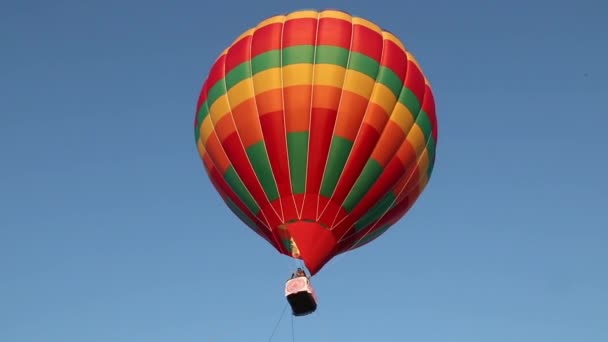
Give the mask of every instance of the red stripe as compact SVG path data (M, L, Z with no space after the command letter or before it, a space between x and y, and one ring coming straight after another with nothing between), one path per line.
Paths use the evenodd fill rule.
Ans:
M409 61L408 64L408 68L405 80L405 86L411 90L415 95L420 102L422 102L425 90L425 78L420 70L413 62ZM416 115L419 113L411 113Z
M317 41L317 45L327 45L341 47L348 50L350 47L352 30L352 22L340 19L324 17L319 20L319 29Z
M273 50L277 50L281 48L281 33L283 26L282 22L269 25L265 26L254 31L252 40L251 53L251 59L263 53Z
M195 126L197 127L203 122L199 123L198 120L198 115L201 109L204 102L206 101L208 93L208 83L204 81L200 94L199 92L199 96L196 107L195 122Z
M370 209L383 197L388 193L395 184L406 172L406 170L401 162L396 157L385 167L384 171L361 200L349 214L347 219L334 228L339 236L340 236L364 215ZM338 216L336 222L339 222L343 217ZM415 166L414 162L410 167Z
M382 52L383 44L383 38L381 34L364 26L360 25L353 25L353 33L354 35L351 50L354 52L358 52L368 56L379 62L380 62Z
M258 229L256 232L274 246L276 247L276 243L275 243L269 230L264 226L259 221L265 222L264 218L260 220L260 219L253 215L249 210L230 188L223 178L214 167L210 172L210 178L212 183L220 195L224 198L228 198L254 223Z
M432 135L435 142L437 144L438 130L438 126L436 112L434 97L432 91L428 85L426 85L425 88L426 91L424 99L422 108L427 114L432 126Z
M313 18L300 18L286 21L284 26L283 39L283 48L299 45L314 45L316 37L317 20Z
M283 112L278 111L271 113L260 113L260 119L265 145L266 146L271 167L278 189L282 202L285 220L293 219L297 218L296 208L292 199L291 184L289 176L289 168Z
M342 203L352 188L353 185L359 176L373 150L380 135L376 129L369 125L364 123L357 137L355 144L352 149L350 155L342 173L333 196L332 195L332 200L338 203Z
M250 50L250 46L252 37L249 35L244 37L229 48L226 58L225 75L232 71L236 67L246 61L250 60L249 54Z
M236 132L229 135L222 143L227 156L229 157L236 172L259 206L262 207L268 204L268 200L261 186L258 181L247 155L243 149L237 133Z
M308 160L306 190L307 193L318 194L324 172L328 154L331 143L337 111L323 108L312 108L310 136L309 143L309 155ZM317 202L315 202L315 217L316 211Z
M394 72L401 80L403 82L405 78L407 67L407 57L404 51L397 45L393 41L386 39L383 44L384 52L382 58L381 65L385 66Z
M224 65L226 56L222 55L214 64L210 70L208 78L206 82L208 89L210 89L220 80L224 78Z
M375 231L387 225L393 225L405 215L411 207L415 200L415 198L408 198L400 202L386 213L377 223L374 222L358 232L342 241L339 245L340 253L349 249L361 240L366 236L371 234ZM359 246L361 247L379 237L377 237Z

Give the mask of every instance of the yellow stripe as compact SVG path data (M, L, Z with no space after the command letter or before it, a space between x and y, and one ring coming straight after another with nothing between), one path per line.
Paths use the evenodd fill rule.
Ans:
M211 118L214 125L226 114L230 112L230 107L227 96L224 94L217 99L210 108L209 115Z
M423 152L425 148L425 142L426 144L425 138L423 132L420 127L415 123L410 130L408 134L406 139L411 145L416 153L417 156L420 156Z
M394 122L403 130L404 134L407 134L414 122L413 116L408 108L401 103L397 103L391 115L390 119Z
M390 41L394 43L401 48L404 53L406 52L405 46L404 45L399 38L398 38L393 34L391 32L383 31L382 34L383 38Z
M266 19L259 23L256 28L257 29L263 28L263 27L277 23L281 23L284 22L285 18L285 16L283 15L278 15Z
M295 19L310 18L314 18L314 19L318 18L319 13L317 11L311 10L304 10L302 11L297 11L290 13L286 16L286 21Z
M392 111L394 107L397 100L393 93L389 88L384 85L380 83L376 83L374 90L370 99L370 101L378 105L389 115Z
M246 78L235 85L229 90L227 94L231 109L236 107L248 99L254 97L253 86L251 82L251 78Z
M406 51L407 59L413 63L420 71L422 74L422 70L418 62L414 56L410 53Z
M203 144L207 144L206 143L214 128L213 123L211 120L210 116L207 116L203 121L200 127L200 136L199 138Z
M316 85L331 86L341 88L344 82L344 75L347 70L343 67L331 64L316 64L314 72L314 84Z
M374 23L368 20L358 17L353 17L352 22L355 25L360 25L366 27L379 33L383 32L382 31L380 27Z
M254 89L256 94L260 94L273 89L281 88L281 68L277 67L277 68L268 69L264 71L260 72L253 76Z
M420 176L419 180L418 191L420 193L422 193L424 189L427 185L429 180L426 170L423 172L419 172Z
M312 76L313 64L294 64L282 68L283 74L283 87L298 85L308 85L312 84Z
M424 174L426 176L429 165L429 159L428 150L425 148L422 152L420 157L419 158L419 165L418 167L420 179L422 179Z
M202 142L200 137L199 140L197 142L197 149L200 155L208 154L208 153L205 148L204 144Z
M346 12L334 10L325 10L321 12L320 17L321 18L328 18L341 19L349 22L352 20L352 16Z
M255 30L254 28L250 28L235 39L231 45L231 46L234 45L239 42L239 41L247 36L248 36L252 35Z
M375 83L375 79L372 78L367 75L352 69L349 69L346 73L344 85L343 90L352 92L366 98L368 98Z

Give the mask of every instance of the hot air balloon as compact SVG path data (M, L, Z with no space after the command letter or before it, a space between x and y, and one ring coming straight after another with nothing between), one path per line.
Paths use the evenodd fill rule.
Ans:
M426 187L433 169L438 129L432 90L417 61L397 37L368 20L335 10L303 10L268 18L245 32L223 51L210 69L199 96L194 123L197 148L212 183L230 209L250 228L282 254L301 260L313 277L334 256L362 246L376 239L406 214Z

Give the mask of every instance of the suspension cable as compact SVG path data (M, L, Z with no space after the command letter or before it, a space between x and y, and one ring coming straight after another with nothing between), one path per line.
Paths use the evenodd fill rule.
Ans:
M288 303L286 303L277 322L276 323L274 328L268 340L268 342L271 342L277 330L282 319L283 318L288 305Z

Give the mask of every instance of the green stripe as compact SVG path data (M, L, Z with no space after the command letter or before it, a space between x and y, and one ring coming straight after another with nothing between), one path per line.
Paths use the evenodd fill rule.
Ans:
M366 235L352 247L355 248L366 243L378 237L388 230L392 225L388 224L390 225L385 225L381 227L376 229L372 232Z
M367 56L360 53L355 52L351 52L351 55L348 67L350 69L358 71L368 76L375 80L378 73L379 67L379 63L375 60Z
M432 124L428 117L427 113L424 111L422 109L416 119L416 124L419 126L423 133L426 141L431 137L432 128Z
M246 149L246 152L256 175L259 180L264 191L268 199L271 201L278 199L279 195L276 185L266 149L263 140L257 143L252 145Z
M232 165L229 166L224 175L224 178L231 188L240 199L248 208L254 215L257 215L261 209L259 207L238 176L234 169Z
M292 185L292 190L294 194L302 194L305 192L306 170L307 166L308 132L293 132L287 134L287 138L289 159L290 172Z
M411 90L404 86L399 96L398 102L402 103L412 113L414 120L420 112L421 106L420 102L416 96Z
M282 239L281 240L281 241L284 247L289 253L290 255L292 252L292 245L290 240Z
M427 149L429 157L429 166L427 171L427 175L430 177L431 174L433 169L435 160L436 146L435 139L431 136L427 144Z
M273 50L260 54L251 60L251 71L254 75L262 71L281 66L281 57L283 61L283 66L297 63L310 64L314 62L318 64L330 64L343 67L348 63L348 68L365 74L374 79L378 76L377 82L387 86L412 113L418 113L420 105L415 95L409 90L401 91L403 84L399 77L388 67L380 66L379 62L363 54L339 47L327 45L322 45L315 47L311 45L299 45L279 50ZM245 61L229 72L225 80L219 80L209 91L208 97L205 102L211 105L231 87L249 76L243 70L248 70L250 61ZM200 123L208 114L209 108L203 105L199 113ZM350 61L347 60L350 52Z
M311 64L314 62L315 46L313 45L299 45L282 49L282 56L283 66L295 64Z
M355 231L359 231L364 228L371 224L382 217L390 208L397 198L393 192L394 191L390 191L377 203L354 225Z
M339 66L346 68L348 63L349 50L340 47L325 45L321 45L317 47L316 56L316 64L329 64Z
M331 197L334 191L340 176L344 167L353 144L353 142L338 136L334 136L332 140L330 151L321 189L321 194L326 197Z
M346 211L350 212L358 203L369 190L376 181L384 169L378 162L372 159L369 159L366 164L357 180L353 186L349 194L345 200L343 206Z
M240 82L248 78L251 78L251 66L249 62L246 62L241 64L236 67L226 75L225 79L226 83L226 89L230 89L236 85Z
M261 54L255 57L251 61L252 66L252 70L253 76L260 72L273 68L277 68L281 66L281 50L272 50Z
M253 222L229 197L224 198L224 199L228 206L236 216L248 226L255 231L259 231L260 227Z
M389 89L390 89L394 96L398 99L403 87L403 83L397 74L396 74L390 69L381 65L379 72L376 82L385 85Z

